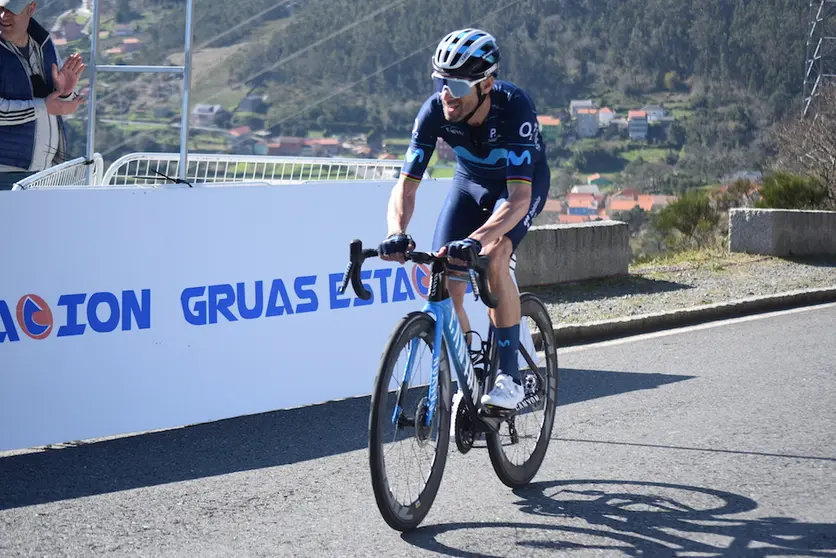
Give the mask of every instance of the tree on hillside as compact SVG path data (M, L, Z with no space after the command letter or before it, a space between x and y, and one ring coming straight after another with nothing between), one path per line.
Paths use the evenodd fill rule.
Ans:
M670 244L677 244L677 239L674 235L674 231L680 233L686 247L695 243L697 248L706 247L710 242L720 218L718 211L713 207L708 194L700 190L691 190L683 194L674 202L660 210L655 216L654 223L657 228L668 236Z
M741 168L760 168L765 155L758 144L763 129L789 109L793 99L799 97L798 56L804 50L806 9L793 0L531 0L494 4L472 1L425 0L405 4L388 0L308 0L290 3L259 0L237 5L235 11L217 0L204 0L194 13L194 41L198 46L209 42L210 49L235 45L229 52L205 52L196 66L207 78L194 81L195 102L232 103L230 91L237 97L258 86L270 92L273 104L266 118L266 128L281 126L304 133L314 127L334 133L357 134L374 127L386 135L408 135L420 104L431 94L430 59L435 43L452 29L468 26L481 27L497 35L503 53L500 77L514 82L531 94L541 115L565 109L572 99L592 98L624 115L628 109L667 98L678 119L670 128L666 147L685 148L685 157L668 157L662 167L670 180L660 181L651 176L641 185L652 191L679 188L685 174L706 183ZM182 49L185 12L182 2L171 0L121 0L104 7L106 16L126 20L135 11L144 49L134 54L135 63L156 64ZM38 9L46 17L74 7L76 0L55 0ZM575 167L594 172L592 161L601 153L587 152L573 160ZM619 171L621 162L605 154L604 163ZM141 78L128 74L119 77L116 86ZM692 94L693 103L673 91Z
M823 86L807 114L801 119L800 109L789 116L777 127L774 134L778 151L775 161L775 167L798 173L820 184L826 189L829 206L836 206L836 85Z
M714 196L714 202L718 210L722 212L728 212L731 208L750 207L754 205L754 198L758 187L748 179L737 179L729 185L725 191L721 192Z
M116 24L123 24L128 23L137 17L137 13L133 11L129 0L117 0L116 7Z
M802 210L823 209L833 205L829 203L827 188L816 178L793 175L779 170L767 177L764 181L762 192L763 199L758 203L759 207L782 209L798 209Z
M638 205L635 205L631 210L614 212L612 216L613 220L621 221L627 224L631 236L636 237L642 229L646 226L649 221L648 213Z

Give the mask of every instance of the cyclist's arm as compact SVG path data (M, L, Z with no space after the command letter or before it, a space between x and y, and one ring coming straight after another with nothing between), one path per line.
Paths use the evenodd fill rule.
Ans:
M388 235L406 232L407 227L413 214L415 202L416 194L420 181L401 175L397 183L392 190L390 196L387 215Z
M404 163L399 178L390 195L387 217L388 235L405 232L413 214L415 204L416 192L434 151L438 135L438 127L432 105L432 97L425 102L416 118L409 147L404 159Z
M530 206L531 194L531 183L515 182L508 181L507 186L509 193L506 203L502 204L489 218L484 225L472 233L470 237L479 241L483 247L488 245L501 238L515 227L525 216Z
M511 120L506 130L507 146L507 160L506 183L509 195L506 203L502 204L498 210L494 212L484 225L470 236L485 246L500 238L512 229L524 218L530 207L532 192L532 184L534 169L534 160L538 147L537 143L538 125L536 114L530 104L522 97L516 97L511 103L517 117Z

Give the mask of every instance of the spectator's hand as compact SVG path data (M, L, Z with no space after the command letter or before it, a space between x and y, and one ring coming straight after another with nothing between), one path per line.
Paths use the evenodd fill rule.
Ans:
M65 116L74 113L84 99L84 97L80 96L70 102L59 99L60 93L59 91L55 91L45 99L45 103L48 114Z
M80 76L85 66L79 53L74 53L65 61L60 71L58 69L56 64L52 64L52 75L55 87L61 96L68 96L73 92L78 82Z

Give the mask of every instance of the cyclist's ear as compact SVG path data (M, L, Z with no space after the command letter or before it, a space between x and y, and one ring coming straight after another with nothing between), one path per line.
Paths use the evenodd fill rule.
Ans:
M479 84L482 88L483 95L489 93L492 88L494 84L495 78L491 76Z

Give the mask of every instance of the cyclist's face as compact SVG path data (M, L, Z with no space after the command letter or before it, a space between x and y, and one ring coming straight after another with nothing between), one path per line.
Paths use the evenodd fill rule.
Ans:
M482 88L483 93L489 91L493 84L493 78L490 78L472 87L470 93L462 97L455 98L446 87L440 94L443 106L445 119L450 122L459 122L462 118L468 114L477 106L478 102L477 87Z

